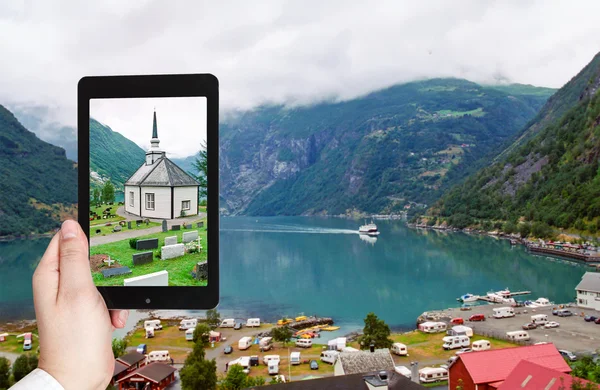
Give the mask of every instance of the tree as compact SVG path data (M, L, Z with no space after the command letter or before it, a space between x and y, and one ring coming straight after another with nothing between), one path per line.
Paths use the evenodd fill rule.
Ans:
M180 372L181 385L183 390L216 390L217 384L216 363L215 359L210 360L206 360L204 348L208 343L208 333L210 330L206 324L199 324L194 331L194 347L191 353L188 355Z
M280 377L279 376L275 376L271 378L270 384L276 384L283 383Z
M196 326L196 327L193 333L193 342L202 346L202 348L206 348L209 344L209 334L211 330L208 325L201 323Z
M226 378L223 381L221 385L221 389L226 390L238 390L254 386L261 386L266 384L265 378L261 377L251 377L242 371L244 370L240 365L236 364L229 367Z
M221 321L220 319L220 315L217 309L212 309L207 311L206 315L207 319L207 323L212 330L213 328L213 330L218 327Z
M104 185L102 188L102 201L105 203L113 203L115 199L115 190L114 186L110 180L108 180Z
M531 230L531 225L528 223L521 223L519 226L519 233L522 238L525 238L530 234Z
M3 357L0 357L0 390L5 390L9 388L10 386L9 380L10 374L10 362L7 358Z
M93 204L99 204L101 200L100 191L97 187L95 188L94 189L92 195L92 200Z
M199 152L197 157L193 163L193 165L197 173L194 177L199 183L199 198L205 198L207 195L207 150L206 143L202 142L200 146L201 148Z
M112 342L112 349L114 357L116 358L125 354L126 349L128 345L127 341L124 339L113 339Z
M290 341L293 334L293 332L289 327L285 326L286 327L277 327L273 328L272 332L272 336L275 341L278 341L283 343L284 347L286 343Z
M391 333L389 326L384 321L379 319L375 314L371 312L367 316L364 321L365 325L363 329L363 335L359 337L358 341L363 349L369 348L371 344L376 348L390 348L394 342L389 337Z
M28 374L36 368L38 364L38 357L32 354L27 355L22 353L15 361L12 368L13 374L15 381L19 381Z

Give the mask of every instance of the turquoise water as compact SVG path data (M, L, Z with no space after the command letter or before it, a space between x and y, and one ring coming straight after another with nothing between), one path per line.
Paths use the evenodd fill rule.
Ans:
M457 306L456 297L466 293L483 294L491 289L532 290L531 299L546 297L556 302L573 301L575 288L586 268L578 264L530 255L521 247L512 248L507 241L463 234L410 230L400 221L376 221L381 234L375 243L364 241L356 232L360 222L334 218L290 217L233 217L221 219L221 302L218 309L225 315L240 318L257 317L271 321L283 316L308 315L330 316L347 331L362 326L362 320L370 311L374 312L394 328L411 328L418 315L427 310ZM49 240L0 242L0 319L33 318L31 299L31 275Z

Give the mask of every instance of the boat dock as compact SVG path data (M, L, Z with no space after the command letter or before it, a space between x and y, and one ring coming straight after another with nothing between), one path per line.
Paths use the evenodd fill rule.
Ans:
M493 298L490 298L490 297L486 295L487 296L480 296L479 295L478 300L485 301L491 303L501 303L503 302L499 302ZM531 291L521 291L517 292L512 292L508 295L511 297L531 294Z
M573 259L581 261L588 263L600 263L600 256L596 256L589 254L576 251L569 250L557 249L547 247L543 247L535 245L529 245L527 248L530 252L535 253L540 253L556 257Z
M294 321L288 324L289 328L296 330L300 330L313 327L320 325L332 325L334 322L332 318L323 318L311 317L301 321Z

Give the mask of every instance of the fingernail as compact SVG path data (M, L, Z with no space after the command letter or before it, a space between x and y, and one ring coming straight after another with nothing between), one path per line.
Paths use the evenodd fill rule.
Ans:
M66 220L62 225L61 230L61 235L62 239L66 239L73 238L77 236L78 228L77 223L74 221L70 220Z
M123 325L125 325L128 318L129 312L128 310L122 310L119 314L119 319Z

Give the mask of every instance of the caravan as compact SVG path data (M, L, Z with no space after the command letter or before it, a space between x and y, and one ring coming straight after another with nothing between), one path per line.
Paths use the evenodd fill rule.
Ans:
M448 380L448 370L444 368L425 367L419 371L419 378L420 382L425 383L431 383L439 381L443 381Z
M258 318L249 318L246 323L246 327L260 327L260 319Z
M310 348L312 345L312 339L297 339L295 343L295 344L297 347L306 348Z
M272 337L264 337L260 339L259 344L261 351L267 351L271 349L273 345L273 341Z
M193 341L193 336L195 329L191 328L185 331L185 337L186 341Z
M447 328L447 327L446 323L442 322L428 322L430 321L419 324L418 329L423 332L428 333L432 333L445 332Z
M510 331L512 332L507 332L506 334L511 341L526 341L530 339L528 332L524 331Z
M532 315L531 318L531 322L537 325L545 325L548 321L548 316L544 314L538 314L536 315Z
M442 339L444 343L442 347L447 350L452 349L462 348L466 348L470 346L470 340L468 336L462 335L460 336L447 336Z
M277 375L279 372L279 361L277 361L273 360L268 362L268 374L271 375Z
M336 350L341 352L346 346L346 338L344 337L338 337L338 338L328 341L328 349L331 350Z
M391 352L393 353L400 356L408 356L408 353L406 345L401 343L395 343L392 345Z
M238 349L241 350L245 350L251 347L252 343L252 338L247 336L241 338L238 343Z
M154 336L154 332L155 328L150 326L145 328L145 337L148 338L153 338Z
M321 353L321 361L325 362L326 363L334 364L338 357L340 353L340 352L332 350L326 350Z
M299 365L301 362L301 357L300 352L292 352L290 355L290 364L293 365Z
M471 337L473 336L473 332L472 328L463 325L459 325L451 328L447 333L450 336L467 335L465 336Z
M265 365L269 365L269 363L273 361L278 363L276 364L279 364L280 360L280 356L278 355L265 355L263 358L263 362Z
M491 347L491 345L489 341L487 340L479 340L473 342L471 347L473 351L480 351L489 350Z
M152 327L156 330L160 330L163 328L160 320L146 320L144 323L144 328Z
M169 351L165 350L160 350L162 351L151 351L148 355L147 359L149 363L156 362L166 362L171 363L172 360L170 356Z
M185 330L192 329L196 328L197 324L197 319L182 319L179 326L179 330Z
M497 319L513 317L515 316L514 308L510 307L502 307L500 308L494 308L493 311L493 317Z
M236 323L235 324L235 319L225 319L221 322L220 327L225 328L232 328L234 327Z

